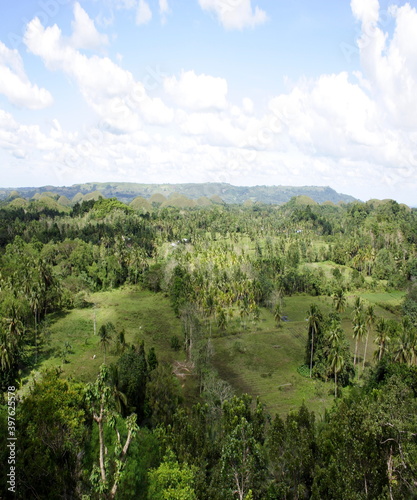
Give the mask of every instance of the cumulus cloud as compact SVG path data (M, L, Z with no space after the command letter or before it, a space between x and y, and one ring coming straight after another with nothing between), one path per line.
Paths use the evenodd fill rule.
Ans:
M371 27L368 25L373 25L377 23L379 16L379 0L351 0L351 9L353 14L357 20L361 22L367 28Z
M50 106L53 102L53 98L49 91L30 82L25 72L22 59L17 50L11 50L0 41L0 93L5 95L11 103L17 106L35 110L44 108Z
M224 109L227 105L227 100L226 98L228 89L226 80L225 79L203 74L197 76L194 71L183 71L178 79L174 76L165 78L164 83L165 92L170 96L178 106L193 110Z
M400 129L417 127L417 97L414 90L417 84L417 11L408 4L399 7L391 8L390 12L395 21L395 29L391 39L380 27L376 27L370 35L363 26L361 38L358 43L359 47L363 73L374 98L384 112L389 125Z
M144 0L139 0L138 7L137 5L136 20L136 24L139 25L147 24L152 18L152 12L148 3Z
M387 192L401 182L411 190L417 188L417 94L417 11L408 4L390 9L395 28L390 36L382 29L379 20L379 4L373 0L351 1L352 11L362 28L358 42L361 58L361 72L326 74L314 79L302 78L286 92L271 98L263 111L247 96L238 104L229 98L227 81L223 78L188 70L174 76L159 75L150 82L136 80L133 75L108 58L95 55L89 57L78 50L73 38L65 38L57 26L44 27L37 18L27 25L25 40L28 50L41 58L49 69L62 71L75 82L85 100L101 119L98 125L72 137L55 121L48 132L18 124L8 115L0 114L0 147L18 162L18 158L40 155L39 165L62 164L62 183L82 181L88 169L90 179L105 180L125 177L143 182L222 181L238 184L329 184L341 191L351 192L354 184L359 197L361 188L365 199L374 188L373 196ZM6 50L0 44L0 62L22 81L26 78L21 60L16 52ZM233 8L235 24L224 25L230 29L249 25L235 22L248 18L237 13L236 9L246 5L252 18L256 12L249 2L233 1L226 5ZM218 3L200 0L200 5L215 14L226 16L227 11L221 11ZM164 2L162 10L166 13L169 5Z
M172 112L158 100L149 97L143 84L135 80L130 72L123 69L107 57L100 57L96 55L89 57L75 49L71 43L67 43L57 25L45 28L38 18L34 18L27 26L24 38L25 43L29 51L42 58L46 66L52 70L61 70L70 76L77 84L86 102L114 131L133 131L139 129L142 119L151 123L159 122L161 115L165 124Z
M108 40L107 35L100 34L97 30L92 19L88 15L77 1L74 5L74 19L72 22L72 27L73 33L71 39L72 47L84 49L97 49L104 45L108 44Z
M254 9L250 0L198 0L199 4L202 9L215 15L215 16L224 28L228 30L241 30L245 28L253 28L266 22L267 18L266 12L261 9L256 5Z

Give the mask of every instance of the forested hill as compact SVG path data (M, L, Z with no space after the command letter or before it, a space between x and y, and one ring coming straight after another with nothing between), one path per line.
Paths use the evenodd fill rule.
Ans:
M318 203L331 202L336 204L340 202L348 203L356 200L351 196L338 193L330 187L310 186L297 187L293 186L254 186L250 187L240 186L235 186L226 183L148 184L111 182L109 183L93 183L77 184L67 187L57 187L53 186L16 188L20 194L27 198L33 197L36 193L53 192L71 199L79 193L83 194L98 191L106 198L115 197L124 202L128 203L138 196L148 198L155 194L159 193L167 197L175 193L180 194L192 199L197 199L203 197L220 197L225 203L243 203L248 200L269 204L280 204L288 202L293 196L306 196ZM0 197L6 198L13 189L0 188Z

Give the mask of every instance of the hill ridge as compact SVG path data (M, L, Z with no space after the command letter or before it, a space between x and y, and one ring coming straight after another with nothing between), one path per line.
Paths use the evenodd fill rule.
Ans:
M274 186L259 185L253 186L235 186L231 184L218 182L196 183L163 183L157 184L118 182L90 182L69 186L54 186L50 185L38 187L0 188L0 197L5 198L13 191L28 198L33 197L36 193L53 192L71 199L78 193L86 194L95 191L102 193L105 198L114 197L128 204L139 195L147 199L154 194L159 193L167 197L175 192L195 200L202 197L219 196L225 202L229 204L240 204L248 200L255 202L270 204L280 204L288 202L293 196L308 196L318 203L329 201L335 203L348 203L357 200L352 196L337 192L329 186L284 186L280 185Z

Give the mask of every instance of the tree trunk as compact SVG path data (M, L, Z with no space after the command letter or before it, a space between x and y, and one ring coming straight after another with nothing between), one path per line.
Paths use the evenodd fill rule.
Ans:
M310 378L312 378L312 371L313 357L314 339L314 330L312 330L311 343L311 347L310 364Z
M354 368L356 365L357 356L358 346L358 338L356 338L355 341L355 345L354 362Z
M100 416L94 415L94 420L98 423L99 433L99 462L101 477L104 484L106 481L105 460L104 462L105 448L104 437L103 422L104 406L103 401L100 406Z
M369 331L368 329L366 337L364 353L363 364L363 371L365 366L366 357L368 342L369 335Z

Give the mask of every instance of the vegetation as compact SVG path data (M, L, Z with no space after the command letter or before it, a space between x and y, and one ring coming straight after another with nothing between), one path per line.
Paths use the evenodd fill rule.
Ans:
M89 186L92 196L79 195L75 204L70 193L45 193L23 203L16 192L0 207L0 381L2 392L0 423L1 457L7 464L10 396L16 401L16 498L264 500L287 499L376 499L413 498L417 496L417 246L417 212L391 201L339 205L313 203L307 193L280 206L256 204L224 205L207 193L192 205L165 189L166 197L138 198L129 205L118 199L101 197L101 185ZM0 487L0 497L8 498L7 466Z
M225 183L179 184L156 184L114 183L90 183L74 185L70 187L54 187L51 193L51 185L43 188L19 188L19 192L8 190L0 190L0 197L17 198L21 196L28 198L46 196L58 198L62 195L75 202L82 202L92 198L97 199L100 194L104 198L110 198L114 197L126 203L132 203L136 207L139 201L142 206L147 201L151 203L156 202L160 204L166 202L168 198L183 196L196 202L191 205L189 199L186 206L202 206L227 203L242 204L248 200L257 202L278 204L287 202L294 197L300 197L300 203L331 203L336 204L342 202L346 203L354 201L353 197L338 193L329 187L306 186L302 187L280 186L266 186L244 187L235 186Z

